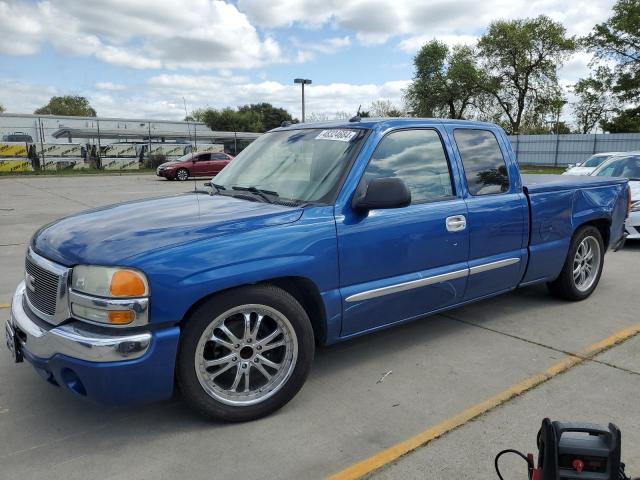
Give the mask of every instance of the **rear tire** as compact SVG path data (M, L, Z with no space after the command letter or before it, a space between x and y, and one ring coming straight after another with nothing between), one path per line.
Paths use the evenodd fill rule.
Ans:
M189 173L187 169L183 168L182 168L178 170L177 170L175 178L176 179L180 181L184 181L188 180L189 176Z
M578 301L586 299L593 293L599 282L604 262L604 243L600 232L595 226L587 225L578 230L573 237L563 268L557 279L547 284L548 290L553 296L573 301Z
M256 285L236 289L214 296L195 310L187 320L181 335L177 361L176 376L179 389L188 405L207 418L229 422L249 421L265 416L279 409L292 399L302 387L309 373L314 354L313 330L308 315L294 297L279 288L267 285Z

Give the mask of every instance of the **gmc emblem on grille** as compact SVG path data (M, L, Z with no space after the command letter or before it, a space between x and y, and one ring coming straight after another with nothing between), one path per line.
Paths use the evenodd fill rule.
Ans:
M29 273L25 273L25 281L27 288L31 291L35 293L35 277Z

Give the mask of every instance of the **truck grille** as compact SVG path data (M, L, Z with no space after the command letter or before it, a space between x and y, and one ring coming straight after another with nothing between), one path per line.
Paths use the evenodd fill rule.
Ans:
M56 311L57 294L60 281L60 277L55 273L49 271L31 261L28 257L25 261L26 281L26 291L29 302L36 308L43 313L47 315L54 315Z

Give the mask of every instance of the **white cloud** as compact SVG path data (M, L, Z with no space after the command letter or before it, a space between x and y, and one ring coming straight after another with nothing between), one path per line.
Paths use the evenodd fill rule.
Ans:
M300 86L292 84L284 84L275 81L249 82L245 79L238 77L232 79L212 76L172 75L164 74L150 78L147 83L148 98L152 101L164 100L179 103L184 95L190 109L206 106L217 108L242 105L248 103L267 102L286 109L299 118L301 114L300 99ZM305 88L306 110L309 114L313 112L333 114L337 111L345 111L355 113L360 105L364 108L374 100L387 99L401 105L403 89L409 84L408 79L377 84L351 84L347 83L313 84Z
M121 91L126 89L127 87L124 85L111 82L98 82L95 84L95 88L99 90L117 91Z
M351 0L347 2L335 0L271 0L267 2L260 0L239 0L238 7L254 24L269 28L285 27L294 24L312 28L326 24L355 33L357 39L366 44L379 44L394 38L400 39L402 48L408 51L417 50L424 39L439 38L459 38L466 42L469 38L479 36L491 22L496 20L529 17L545 14L563 23L571 35L583 35L589 32L595 24L602 21L609 16L614 0L584 0L580 2L560 2L556 0L494 0L482 2L475 0L393 0Z
M119 66L149 69L167 68L172 69L252 68L260 65L284 61L278 42L268 36L261 36L243 13L239 12L235 5L213 0L138 0L134 1L106 0L99 2L70 0L42 1L32 3L0 1L0 53L12 55L29 55L37 52L48 43L61 52L76 55L92 55L102 61Z
M28 84L8 79L0 79L0 98L3 105L8 113L33 113L34 110L47 104L51 96L59 94L58 90L54 87L44 85Z

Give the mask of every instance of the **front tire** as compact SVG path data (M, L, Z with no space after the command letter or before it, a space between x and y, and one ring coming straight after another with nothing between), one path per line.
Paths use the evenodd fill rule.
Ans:
M178 354L176 373L178 385L186 402L206 418L230 422L248 421L265 416L281 408L295 396L307 378L314 355L313 331L308 315L294 297L279 288L267 285L255 285L232 290L213 297L196 309L187 321L182 333Z
M554 281L547 283L548 289L553 296L573 301L583 300L590 296L598 285L604 262L604 243L600 232L595 226L587 225L578 230L572 239L565 263L559 277Z
M188 180L189 176L189 173L187 169L183 168L177 170L175 178L180 181L184 181Z

